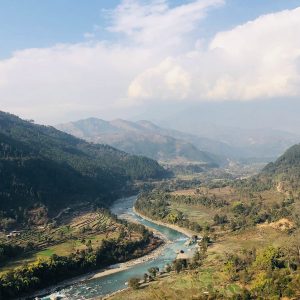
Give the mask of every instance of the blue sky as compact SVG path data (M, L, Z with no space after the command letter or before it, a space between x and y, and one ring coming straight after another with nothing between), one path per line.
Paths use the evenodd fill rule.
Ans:
M171 0L124 0L120 1L80 0L0 0L0 109L43 123L53 124L92 116L110 119L118 117L131 118L141 115L147 116L147 111L154 111L167 106L177 107L209 103L243 102L256 103L260 101L294 101L300 97L300 0L191 0L187 1Z
M101 28L97 34L97 38L102 39L115 39L115 35L109 34L105 31L108 21L104 14L103 10L113 9L121 1L113 0L46 0L0 0L0 58L9 57L13 51L35 47L48 47L57 43L75 43L85 41L84 33L92 31L95 24ZM211 11L208 17L203 23L202 32L203 36L210 36L219 31L229 29L241 23L254 19L260 15L281 10L294 8L300 5L300 0L228 0L222 8ZM170 6L174 6L192 1L174 1L169 1Z

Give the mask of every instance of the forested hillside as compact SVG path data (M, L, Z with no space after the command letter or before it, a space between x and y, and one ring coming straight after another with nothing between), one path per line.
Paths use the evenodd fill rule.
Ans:
M262 176L266 176L270 178L274 183L280 184L279 189L281 188L285 189L286 186L288 186L292 189L298 189L300 186L299 179L300 181L300 144L297 144L288 149L288 150L273 163L269 163L262 171Z
M43 205L50 210L64 207L71 203L88 201L99 203L106 206L126 188L127 184L136 179L160 178L166 175L165 170L155 161L144 157L132 156L106 145L91 144L48 126L37 125L6 113L0 112L0 210L4 216L8 215L14 218L18 218L22 215L24 210L36 205Z

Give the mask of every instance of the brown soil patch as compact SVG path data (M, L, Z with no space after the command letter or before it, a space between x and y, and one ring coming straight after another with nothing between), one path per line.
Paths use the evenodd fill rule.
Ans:
M287 218L283 218L275 222L260 224L262 225L258 225L258 227L262 228L266 227L270 227L277 230L284 231L294 228L294 223L287 219Z
M196 189L188 189L184 190L179 190L171 193L171 195L185 195L187 196L196 195Z

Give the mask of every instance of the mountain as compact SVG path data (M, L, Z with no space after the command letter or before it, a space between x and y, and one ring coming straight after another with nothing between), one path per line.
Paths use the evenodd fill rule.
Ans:
M59 130L61 130L91 142L101 143L105 143L129 153L146 156L164 162L194 162L207 164L215 167L220 161L219 157L204 150L200 149L187 140L185 134L171 130L161 128L148 121L144 121L132 122L119 119L111 121L106 121L95 118L86 119L56 126ZM219 144L210 141L209 139L203 139L202 144ZM208 145L206 148L210 148Z
M272 179L273 182L277 184L277 189L282 190L287 190L287 187L294 189L300 188L300 143L291 147L281 156L274 162L268 164L262 171L261 175Z
M92 144L48 126L36 125L29 121L22 120L16 116L2 112L0 112L0 211L8 212L13 215L33 206L39 204L45 205L50 211L77 202L96 202L107 207L125 189L129 182L138 179L161 178L166 175L166 171L155 161L148 158L130 155L107 145Z
M295 144L300 142L299 130L289 131L294 126L287 126L295 124L296 111L292 114L293 118L289 119L286 106L278 103L278 107L273 111L270 106L260 102L251 103L205 103L192 106L185 106L175 109L169 109L161 110L159 115L154 112L146 112L146 116L160 126L174 129L197 137L206 138L217 142L226 147L219 147L212 150L215 154L229 156L234 159L248 160L255 159L261 159L265 161L271 161L283 154L285 150ZM201 147L194 141L189 139L196 147ZM290 107L299 107L296 104ZM199 148L202 150L208 150L205 148ZM143 115L137 117L140 118L145 116ZM275 112L273 117L272 112Z
M274 160L288 148L300 140L299 136L285 131L264 128L258 129L250 129L231 127L206 125L200 124L198 130L196 130L197 126L194 126L194 130L201 136L208 136L219 141L227 146L227 148L220 148L221 152L215 152L224 155L228 154L235 159L241 159L243 160L257 158L257 159Z
M275 129L261 128L243 128L223 125L218 123L214 117L211 122L205 118L200 118L197 109L194 111L185 110L180 114L167 114L163 122L159 122L159 126L149 121L141 121L131 122L118 119L111 121L105 121L100 119L92 118L59 125L56 127L61 130L92 142L97 142L106 143L127 152L134 154L144 155L163 162L176 161L198 161L213 164L223 164L230 160L243 162L269 162L274 160L280 155L289 147L299 142L300 138L297 134ZM206 112L213 117L213 111Z

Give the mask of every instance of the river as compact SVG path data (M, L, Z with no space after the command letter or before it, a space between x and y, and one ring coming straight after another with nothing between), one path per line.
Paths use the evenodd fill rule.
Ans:
M138 277L142 278L144 273L151 267L159 267L161 270L167 263L171 263L176 257L176 251L180 250L184 250L185 252L192 251L191 247L187 248L184 244L188 237L177 231L164 226L158 225L144 219L136 215L133 211L133 206L137 196L131 197L120 199L114 203L111 209L112 213L116 214L120 218L126 218L124 219L132 218L150 228L152 228L158 231L162 234L170 241L164 248L162 252L159 256L151 260L141 263L123 271L105 276L106 277L96 278L91 280L83 281L73 284L58 291L59 295L64 295L63 299L76 300L92 299L96 297L100 297L122 289L126 288L126 283L130 277ZM49 300L51 295L43 297L42 300Z

